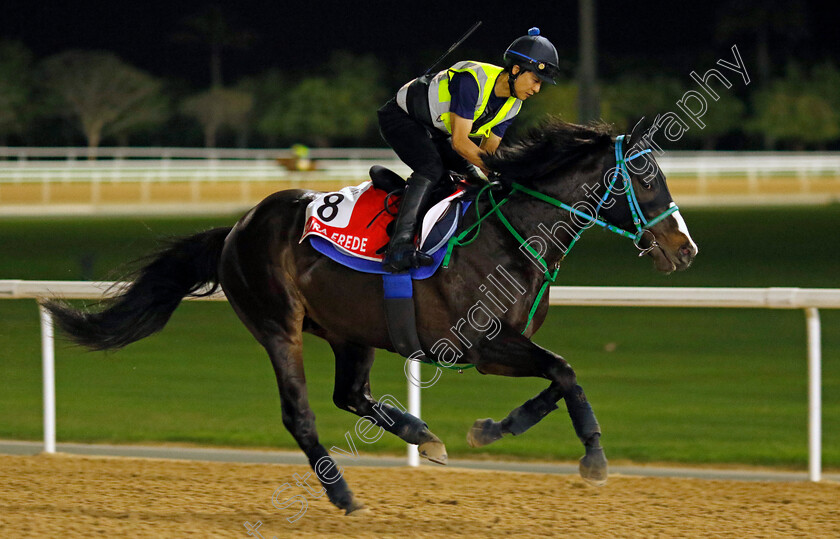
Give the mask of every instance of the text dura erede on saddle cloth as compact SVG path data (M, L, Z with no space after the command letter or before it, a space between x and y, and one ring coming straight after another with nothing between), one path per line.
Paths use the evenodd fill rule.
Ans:
M311 236L321 237L329 241L342 254L375 262L381 262L383 258L383 247L389 242L388 226L394 219L394 215L384 210L386 193L372 185L369 180L357 186L346 187L336 192L320 194L307 205L305 225L300 242ZM424 246L434 226L440 222L455 200L461 197L463 191L459 190L432 206L426 213L420 233L420 244L432 251L443 245L446 241L439 241L434 245ZM389 202L389 207L393 208L399 204L399 198L394 202ZM450 235L453 230L445 235Z

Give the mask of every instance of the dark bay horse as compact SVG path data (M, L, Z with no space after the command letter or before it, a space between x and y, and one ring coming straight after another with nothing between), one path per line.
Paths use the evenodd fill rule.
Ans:
M489 168L500 173L501 182L476 200L482 226L453 251L447 267L414 285L418 336L426 356L446 363L474 365L480 373L517 377L540 377L549 380L549 387L501 420L477 420L467 435L473 447L525 432L564 401L576 433L586 449L579 468L583 478L600 485L607 479L607 461L600 443L600 427L571 366L562 358L529 340L543 322L549 306L545 286L582 230L596 224L629 237L662 273L688 268L697 251L642 135L613 137L604 125L580 126L553 120L485 158ZM47 303L59 326L79 344L95 349L117 349L162 329L183 297L220 285L237 314L268 354L276 374L282 406L282 420L305 454L333 504L349 513L361 508L324 446L319 442L304 376L302 334L306 331L327 340L335 354L334 404L362 417L418 447L422 456L445 464L445 446L421 420L371 396L369 377L376 348L393 350L385 325L382 277L354 272L317 253L307 241L300 243L306 206L318 193L306 190L287 190L271 195L245 214L234 227L217 228L176 241L140 270L134 282L98 312L77 310L57 302ZM460 229L472 227L480 218L469 211Z

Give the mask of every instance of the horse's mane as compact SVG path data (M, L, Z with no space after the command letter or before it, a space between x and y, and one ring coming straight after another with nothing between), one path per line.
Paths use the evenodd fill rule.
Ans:
M593 123L587 126L568 123L556 117L550 117L536 127L532 128L520 138L509 143L504 141L494 154L481 156L490 169L500 174L503 182L526 182L540 178L550 172L570 165L589 153L599 150L611 144L613 140L611 126L602 122Z

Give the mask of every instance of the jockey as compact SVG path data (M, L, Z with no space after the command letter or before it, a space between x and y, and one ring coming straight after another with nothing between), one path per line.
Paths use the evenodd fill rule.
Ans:
M543 81L554 85L558 70L558 53L549 40L541 36L538 28L531 28L526 35L515 40L503 54L504 67L474 61L462 61L443 71L422 76L405 84L392 99L379 109L378 116L381 135L413 172L407 180L395 226L383 264L386 270L397 272L433 263L431 257L415 249L414 242L418 217L428 200L431 190L438 182L445 181L449 170L480 180L475 166L487 175L489 171L481 159L481 153L494 153L507 128L521 109L522 101L539 92ZM480 145L473 142L470 137L482 137Z

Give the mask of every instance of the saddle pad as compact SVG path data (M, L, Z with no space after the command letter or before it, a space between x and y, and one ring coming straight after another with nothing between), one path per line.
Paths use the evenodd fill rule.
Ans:
M373 261L382 261L382 255L376 252L388 242L386 227L394 219L389 213L383 212L385 192L375 188L369 180L359 185L345 187L337 192L321 194L309 203L306 210L306 222L300 242L310 235L322 236L344 254Z
M395 217L383 210L386 193L372 186L369 180L357 186L346 187L337 192L320 195L307 205L306 222L300 242L307 238L317 251L346 266L367 273L387 274L381 264L388 239L386 228ZM457 228L461 216L466 209L459 199L464 193L459 190L436 204L426 213L420 235L422 245L421 250L433 256L436 264L411 270L415 280L430 277L440 264L445 253L444 247Z

